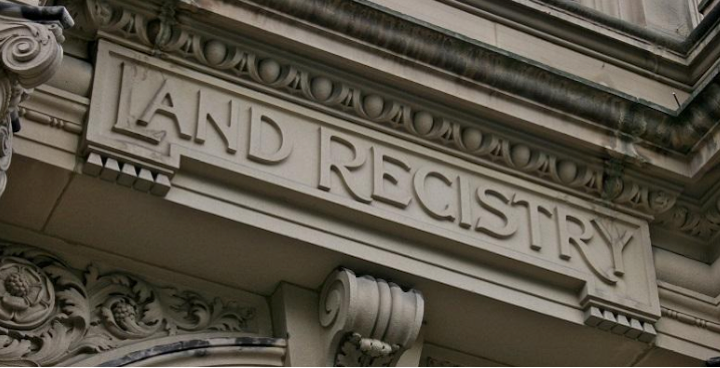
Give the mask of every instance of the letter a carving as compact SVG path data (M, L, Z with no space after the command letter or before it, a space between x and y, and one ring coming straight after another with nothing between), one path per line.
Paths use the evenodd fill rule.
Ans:
M165 79L151 102L146 108L141 116L138 120L138 125L148 126L150 123L154 115L159 114L172 119L178 128L179 136L184 139L191 139L191 135L185 127L183 114L177 110L176 102L172 95L171 91L176 89L172 87L172 83Z

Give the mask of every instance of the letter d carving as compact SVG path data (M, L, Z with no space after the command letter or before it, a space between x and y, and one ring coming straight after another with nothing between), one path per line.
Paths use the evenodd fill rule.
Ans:
M250 108L250 140L249 145L248 158L254 161L265 164L271 165L280 163L289 157L292 151L293 146L291 141L287 137L280 125L276 121L269 117L258 108ZM263 123L271 126L278 135L279 139L279 147L272 152L268 152L263 149L263 131L262 127Z

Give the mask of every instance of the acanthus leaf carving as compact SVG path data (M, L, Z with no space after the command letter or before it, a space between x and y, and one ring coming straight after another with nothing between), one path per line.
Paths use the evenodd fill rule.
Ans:
M197 293L152 285L132 275L120 272L101 273L92 265L83 273L69 267L58 258L44 251L24 246L0 245L0 363L14 364L21 362L43 365L56 364L77 354L102 352L139 340L201 331L256 332L255 309L216 299L209 301Z
M655 222L656 224L670 229L677 230L705 241L710 241L720 230L720 200L710 201L710 205L705 210L694 208L688 205L677 205L669 211L660 215Z
M335 366L342 367L370 367L389 366L392 362L393 356L399 349L398 345L391 345L380 340L365 338L357 333L349 333L341 343L335 362Z

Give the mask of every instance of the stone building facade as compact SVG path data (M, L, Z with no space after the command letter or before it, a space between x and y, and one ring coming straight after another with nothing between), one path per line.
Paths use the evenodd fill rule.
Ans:
M18 365L236 365L305 366L702 365L720 355L720 130L720 34L718 1L503 0L69 0L25 1L23 7L0 6L0 142L0 363Z

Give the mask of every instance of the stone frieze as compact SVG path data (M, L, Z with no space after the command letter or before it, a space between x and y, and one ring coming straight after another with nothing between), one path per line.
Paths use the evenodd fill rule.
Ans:
M378 129L389 129L455 153L465 159L498 165L510 170L535 177L556 186L569 188L574 192L608 201L652 215L664 212L674 205L676 194L611 170L599 165L593 165L540 148L483 128L477 124L467 124L422 107L400 102L396 98L371 91L361 86L348 83L332 75L315 71L238 44L233 41L210 36L182 24L177 20L177 9L169 4L156 8L129 6L113 1L93 0L86 2L69 2L65 5L88 18L88 24L105 34L120 36L114 41L149 48L151 53L160 53L184 65L211 69L222 77L256 85L346 114L350 114Z
M655 335L651 325L660 315L647 226L645 222L579 199L385 135L204 75L190 71L120 47L101 42L89 123L86 134L89 173L117 182L128 176L170 182L188 160L240 177L254 177L276 193L296 193L324 203L332 203L351 212L386 219L394 224L447 238L481 254L491 254L582 281L585 285L577 300L577 306L586 312L586 323L603 328L630 331L626 336L646 340Z

